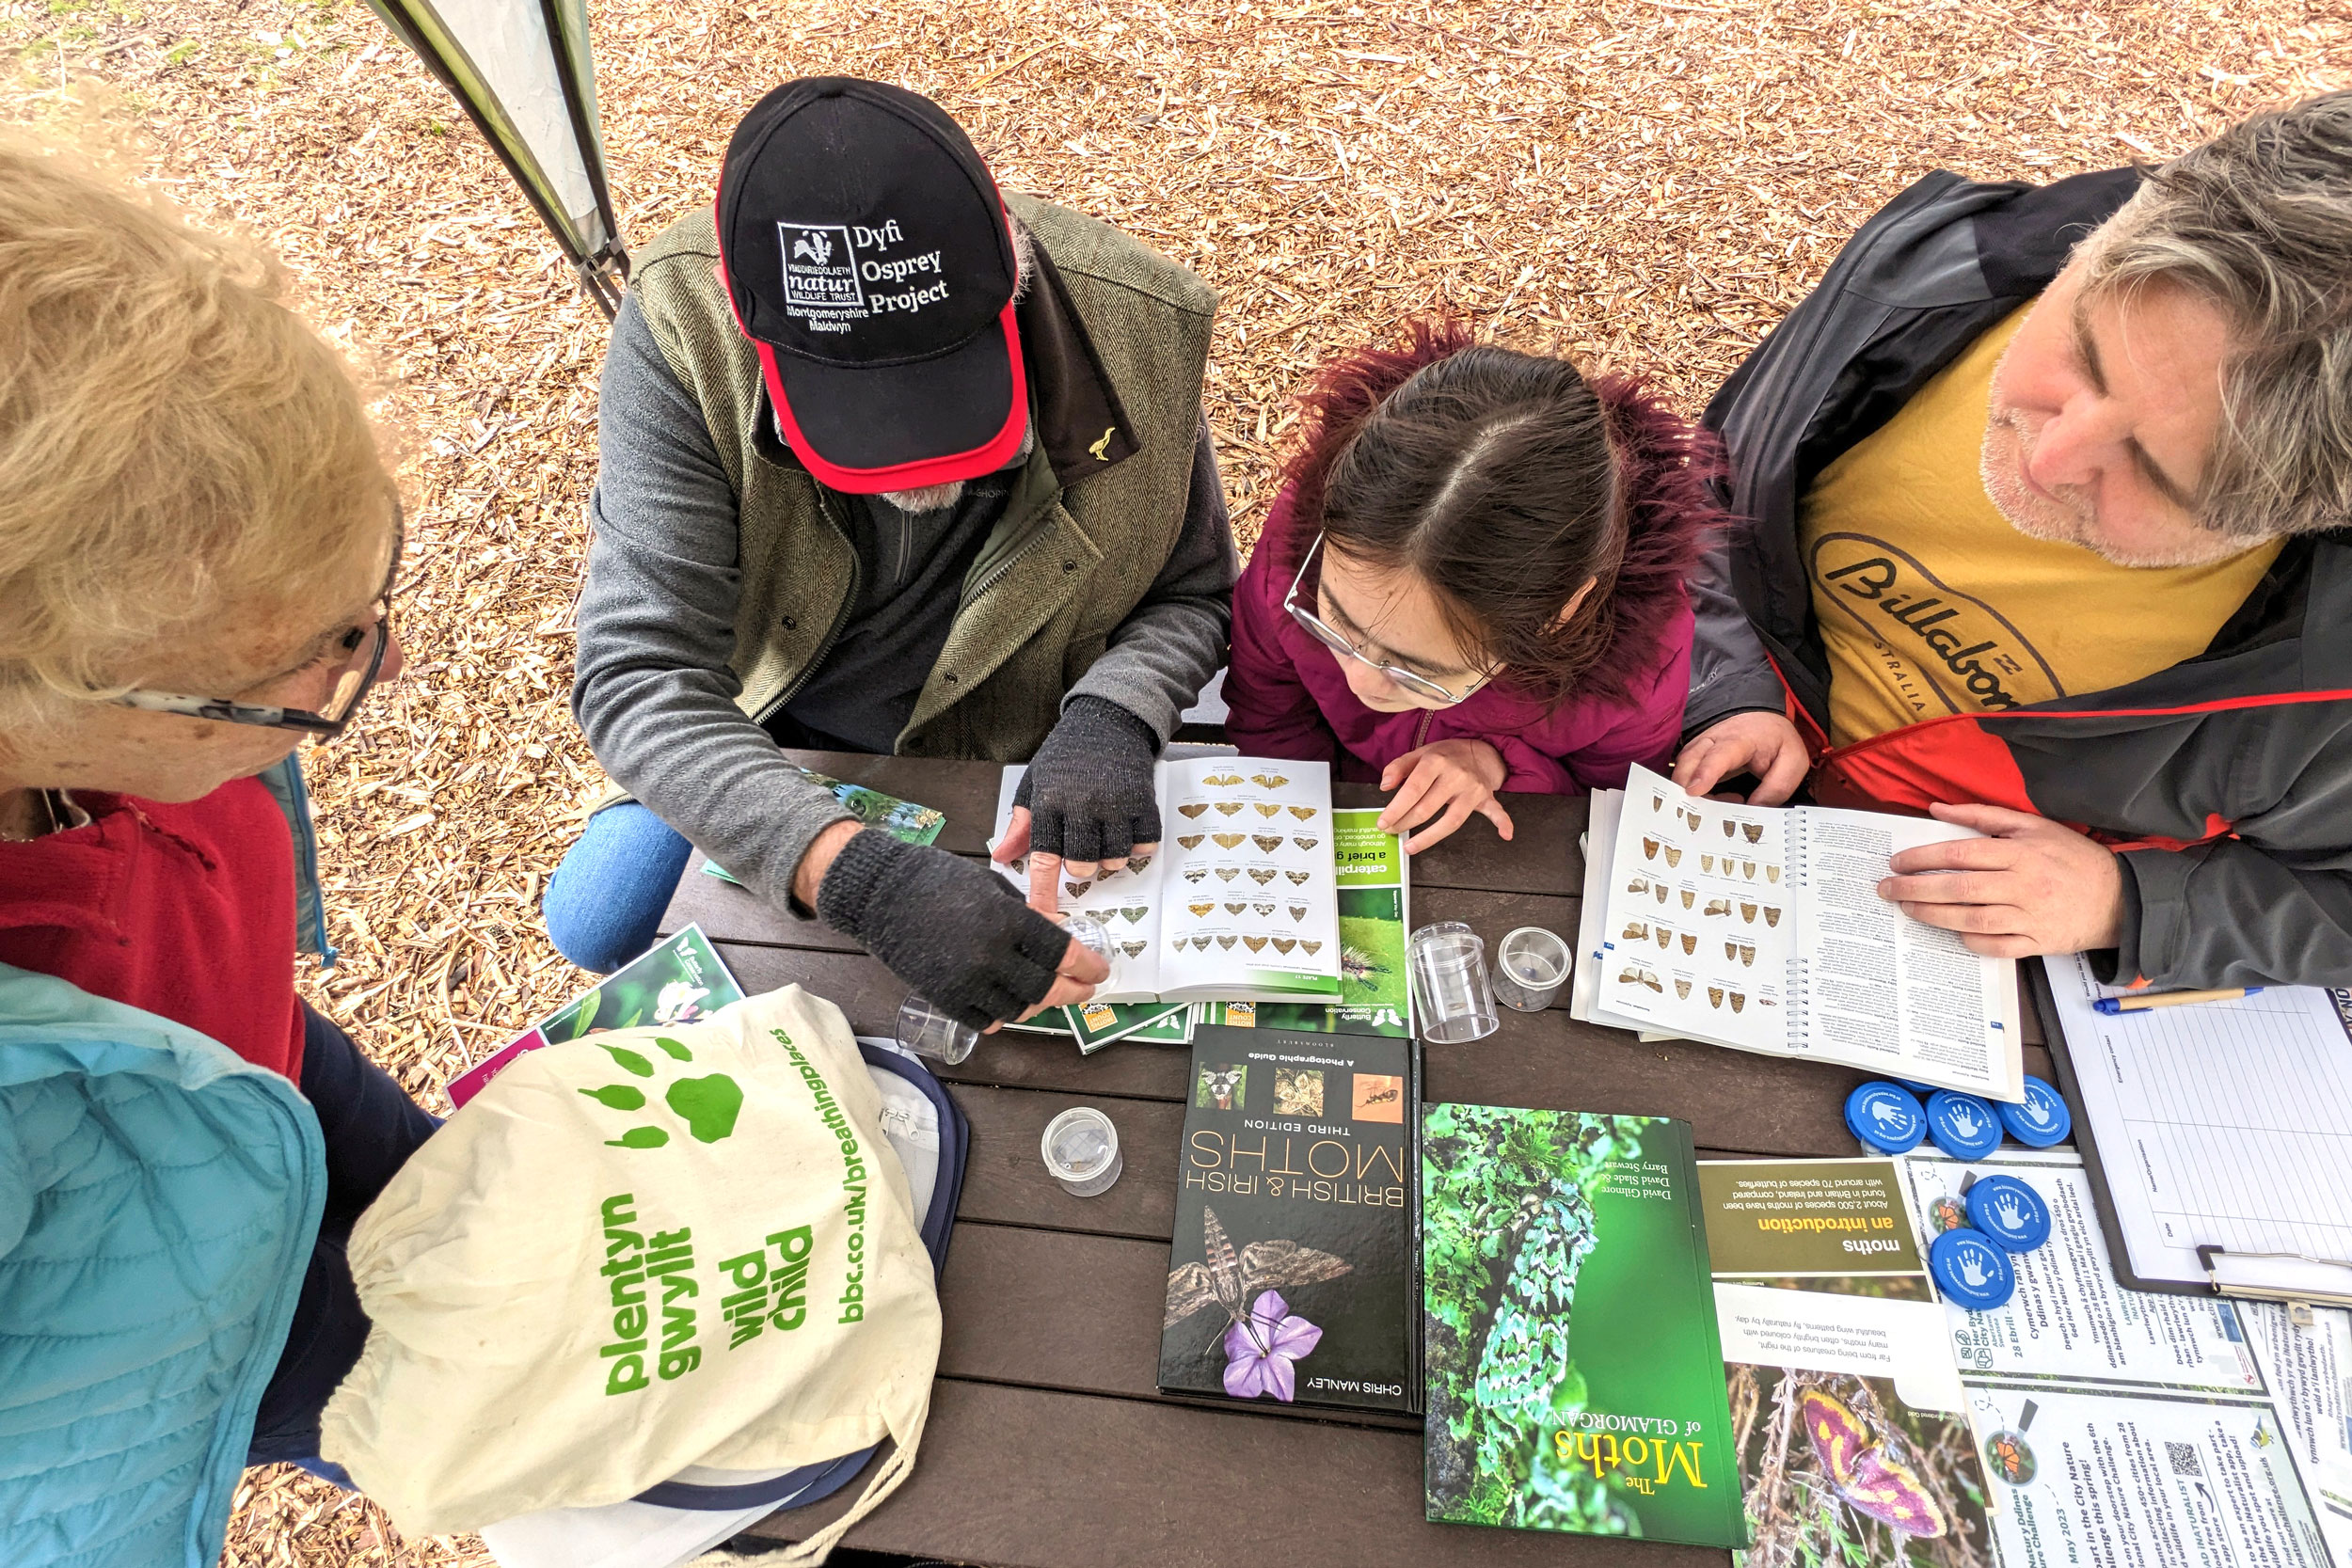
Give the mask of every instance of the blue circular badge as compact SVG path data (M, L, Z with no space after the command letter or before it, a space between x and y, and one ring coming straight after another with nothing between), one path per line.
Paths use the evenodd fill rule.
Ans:
M2029 1075L2024 1079L2025 1100L2018 1103L2000 1102L1996 1110L2009 1134L2026 1146L2039 1148L2051 1147L2065 1140L2071 1134L2071 1116L2061 1096L2050 1084Z
M2048 1242L2053 1223L2046 1203L2033 1188L2014 1177L1999 1175L1979 1179L1971 1186L1964 1200L1971 1224L2002 1247L2013 1253L2031 1252Z
M1927 1097L1937 1091L1937 1085L1907 1080L1895 1079L1894 1081L1924 1101Z
M1900 1154L1916 1148L1928 1132L1928 1121L1916 1099L1892 1083L1875 1080L1856 1087L1846 1101L1844 1115L1849 1129L1865 1146L1885 1154Z
M1936 1238L1930 1247L1929 1262L1931 1274L1947 1298L1973 1310L1994 1310L2009 1302L2015 1291L2015 1274L2008 1253L1977 1230L1964 1228L1948 1231Z
M1926 1110L1930 1136L1938 1149L1952 1158L1964 1161L1979 1159L1995 1151L2002 1140L2002 1123L1988 1101L1974 1096L1941 1089L1928 1099Z

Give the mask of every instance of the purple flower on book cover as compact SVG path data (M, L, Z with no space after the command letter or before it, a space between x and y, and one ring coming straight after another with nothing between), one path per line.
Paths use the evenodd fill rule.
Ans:
M1229 1359L1222 1379L1226 1392L1236 1399L1270 1396L1286 1402L1295 1400L1295 1363L1316 1349L1324 1330L1303 1318L1289 1314L1286 1300L1275 1290L1262 1292L1251 1305L1247 1321L1228 1327L1223 1345Z

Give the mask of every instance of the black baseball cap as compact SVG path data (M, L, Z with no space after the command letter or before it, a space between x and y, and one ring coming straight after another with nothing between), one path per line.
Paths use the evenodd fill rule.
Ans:
M845 76L789 81L765 96L736 127L723 164L714 210L723 277L739 328L755 348L783 437L816 478L836 490L867 494L920 488L996 471L1012 459L1026 430L1027 394L1014 307L1018 270L1007 214L991 173L965 134L936 103L901 87Z

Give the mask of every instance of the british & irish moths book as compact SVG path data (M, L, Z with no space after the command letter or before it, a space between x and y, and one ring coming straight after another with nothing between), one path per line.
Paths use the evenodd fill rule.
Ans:
M1413 1228L1415 1089L1411 1040L1390 1036L1295 1034L1265 1027L1204 1025L1194 1035L1157 1385L1169 1392L1390 1411L1419 1408L1417 1259Z

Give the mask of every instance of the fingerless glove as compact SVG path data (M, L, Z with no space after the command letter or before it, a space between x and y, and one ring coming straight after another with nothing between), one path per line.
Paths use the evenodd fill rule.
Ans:
M894 974L941 1010L976 1029L1015 1019L1046 997L1071 940L1065 931L1027 908L1013 885L980 863L930 847L910 845L879 829L852 834L828 870L818 891L817 913L830 927L861 942Z
M1148 724L1113 702L1089 695L1072 699L1027 768L1013 802L1031 811L1030 850L1082 863L1125 858L1137 844L1157 844L1162 832L1153 773L1160 739Z

